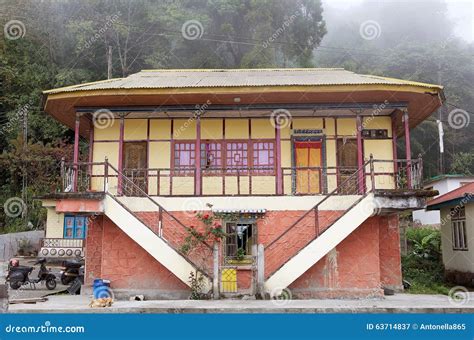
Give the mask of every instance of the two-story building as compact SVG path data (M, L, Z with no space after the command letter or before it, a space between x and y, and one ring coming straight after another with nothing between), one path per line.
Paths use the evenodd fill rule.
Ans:
M409 131L436 110L443 102L442 86L353 73L340 69L255 69L217 70L146 70L126 77L44 91L44 111L75 131L75 152L73 161L63 166L63 191L42 197L44 207L48 208L46 237L41 251L44 256L67 257L84 254L86 261L86 284L90 285L94 278L110 279L115 293L141 292L154 297L186 297L190 290L189 273L198 270L202 275L204 288L218 294L278 293L287 287L295 297L365 297L382 295L384 287L400 289L402 285L397 212L422 208L433 193L422 189L422 160L411 156ZM189 254L180 250L191 230L203 224L194 211L217 216L226 236L219 243L199 242ZM88 162L80 162L79 144L81 137L89 142ZM397 139L403 139L406 151L403 159L397 157Z

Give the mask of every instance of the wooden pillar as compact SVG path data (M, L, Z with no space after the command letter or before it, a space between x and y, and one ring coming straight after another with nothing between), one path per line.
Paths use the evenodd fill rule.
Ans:
M118 185L117 192L118 195L122 195L123 191L123 155L124 133L124 124L125 118L123 114L120 115L119 137L119 145L118 166L118 172L119 170L117 185Z
M78 175L79 149L80 127L80 114L76 114L75 126L74 131L74 148L73 161L74 165L73 166L74 170L73 189L72 191L75 192L77 191L78 179Z
M278 195L282 195L283 193L283 177L281 163L281 126L279 125L278 118L275 118L275 132L276 154L275 160L276 174L276 194Z
M407 164L406 162L406 167L407 185L408 189L412 189L411 176L411 151L410 136L409 117L408 112L409 111L405 110L403 116L404 125L405 133L405 140L406 156Z
M199 114L196 118L196 136L195 157L195 194L199 196L200 195L202 194L201 185L201 124L200 117Z
M357 152L358 170L359 168L358 175L358 190L359 194L363 194L365 192L364 187L364 173L365 173L364 169L360 169L362 168L364 163L363 156L362 132L362 117L358 114L356 118L357 140Z

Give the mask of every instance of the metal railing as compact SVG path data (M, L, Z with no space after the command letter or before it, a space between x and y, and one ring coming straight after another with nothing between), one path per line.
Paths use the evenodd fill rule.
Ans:
M265 246L265 276L267 276L280 268L295 255L299 250L304 248L327 230L340 218L369 194L373 190L375 181L374 165L374 161L372 157L361 167L349 176L338 186L315 205L300 216L278 236ZM333 209L329 210L322 210L321 206L334 198L342 200L337 202L337 206L342 207L348 204L341 199L347 199L347 196L355 196L349 207L338 210ZM367 174L371 185L371 190L367 186ZM282 247L288 251L281 252ZM367 167L369 171L365 171ZM299 237L295 237L298 233Z
M117 191L125 196L131 196L138 197L146 195L155 196L226 196L313 195L328 194L341 185L358 170L357 167L337 167L333 166L319 167L281 167L281 180L276 175L275 167L215 167L203 168L198 171L193 167L170 168L122 169L121 177L114 173L108 173L104 162L63 163L61 168L63 191L68 192L105 191L105 180L113 181ZM423 169L421 158L410 160L397 159L393 160L373 160L374 166L374 189L421 189ZM358 182L362 183L362 179L367 177L368 169L364 169L363 174L359 173ZM345 194L341 189L339 194Z

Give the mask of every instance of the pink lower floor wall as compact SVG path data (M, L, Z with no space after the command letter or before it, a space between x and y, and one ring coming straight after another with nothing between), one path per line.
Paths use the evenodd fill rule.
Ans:
M383 287L401 289L402 285L398 220L398 215L372 216L360 226L350 235L288 287L295 298L363 298L383 295ZM157 261L105 216L99 216L90 222L86 242L86 285L90 286L95 278L103 278L111 280L111 286L114 291L130 294L137 293L153 296L155 298L187 298L190 292L189 287ZM310 227L301 222L301 227L294 228L281 239L265 251L265 278L269 276L306 245L315 234L314 224ZM268 211L265 218L257 220L257 243L266 246L275 239L303 213L302 211ZM238 287L245 290L252 284L252 276L250 271L244 269L237 272ZM184 236L175 230L164 230L164 237L168 235L176 247ZM195 217L188 214L176 212L175 216L186 224L196 225ZM340 214L340 212L327 212L327 218L321 223L321 229ZM157 217L152 213L142 213L149 223L155 225Z

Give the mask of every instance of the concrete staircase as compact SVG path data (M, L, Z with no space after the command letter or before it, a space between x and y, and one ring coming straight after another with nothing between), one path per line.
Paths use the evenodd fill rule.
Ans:
M284 289L308 270L340 243L365 221L374 214L376 207L373 192L363 196L339 218L334 222L322 233L315 238L294 256L285 263L277 270L265 281L264 286L265 291L269 293Z
M146 225L129 209L120 201L111 194L107 193L104 199L104 214L132 239L136 242L152 256L183 282L189 286L189 276L191 272L195 272L197 269L190 261L177 251L167 242ZM204 279L204 290L208 291L212 289L212 282L206 274L201 271Z

